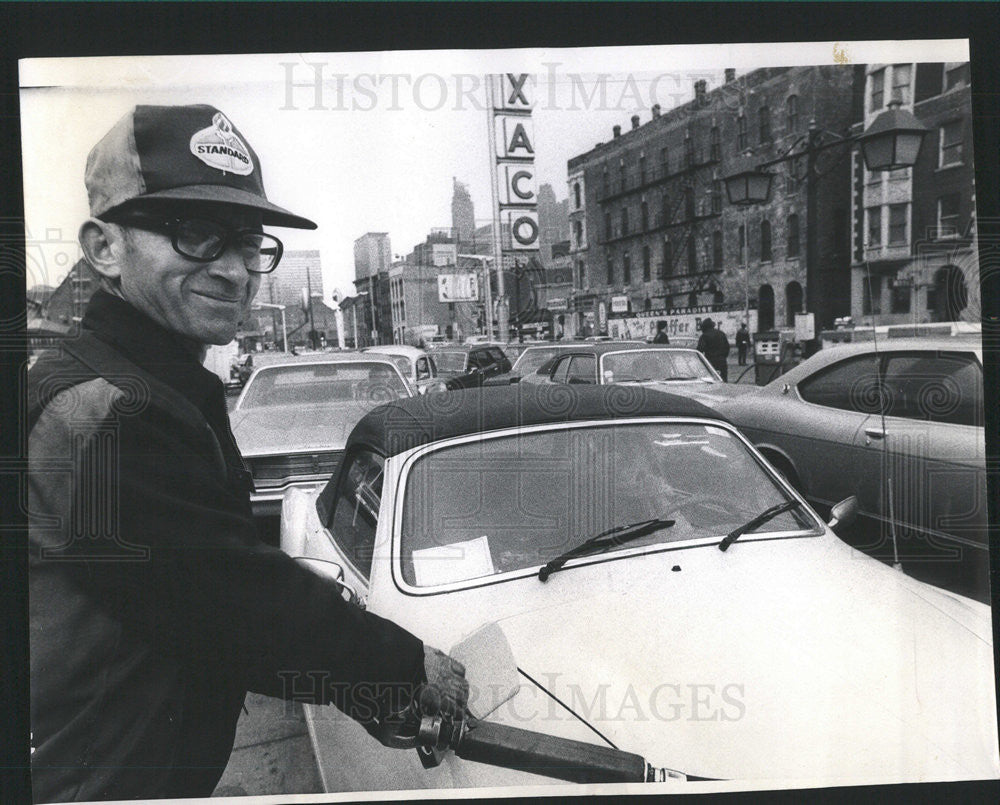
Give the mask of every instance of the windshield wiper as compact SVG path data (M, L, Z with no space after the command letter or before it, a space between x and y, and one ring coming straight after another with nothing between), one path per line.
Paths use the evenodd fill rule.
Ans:
M718 547L723 552L742 535L767 522L781 514L801 506L800 502L796 500L791 500L768 508L747 522L733 530L723 538Z
M577 546L566 551L548 562L539 570L538 577L543 583L553 573L558 571L570 559L602 551L607 548L618 546L663 529L671 527L676 523L673 519L652 519L614 527L589 538Z

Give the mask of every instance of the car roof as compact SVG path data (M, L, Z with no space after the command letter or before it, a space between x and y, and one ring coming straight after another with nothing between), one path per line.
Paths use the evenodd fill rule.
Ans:
M402 355L413 358L419 357L425 354L425 351L416 347L409 345L381 345L363 348L363 354L379 354Z
M689 352L695 351L688 347L673 346L668 344L656 344L644 342L629 342L617 341L615 342L588 342L575 345L579 351L601 355L611 352L633 351L644 350L677 351Z
M330 363L351 363L356 362L383 363L387 365L394 366L389 358L375 354L355 352L342 352L340 353L314 353L298 355L289 355L278 361L270 362L261 365L259 369L268 369L291 365Z
M641 387L605 386L561 386L555 391L545 385L517 384L512 386L465 389L395 401L382 405L366 414L356 425L347 442L348 451L354 444L364 444L387 456L396 455L417 446L453 437L537 424L659 416L694 417L730 422L725 416L689 398Z

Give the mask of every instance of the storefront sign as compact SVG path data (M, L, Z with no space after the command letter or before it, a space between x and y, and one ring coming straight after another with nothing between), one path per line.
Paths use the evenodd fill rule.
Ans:
M629 300L627 296L615 296L611 298L611 313L621 313L629 311Z
M479 301L478 275L473 273L464 273L462 274L438 274L438 288L439 302L443 303L461 301Z

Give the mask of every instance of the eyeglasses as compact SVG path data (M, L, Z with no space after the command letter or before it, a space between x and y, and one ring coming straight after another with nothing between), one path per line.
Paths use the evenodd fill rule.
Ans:
M229 247L234 247L240 255L248 272L258 274L270 273L277 267L283 252L283 245L279 239L269 234L250 228L234 228L223 222L202 217L164 219L137 213L105 218L110 222L155 231L161 231L170 236L173 248L178 254L197 262L209 262L219 259Z

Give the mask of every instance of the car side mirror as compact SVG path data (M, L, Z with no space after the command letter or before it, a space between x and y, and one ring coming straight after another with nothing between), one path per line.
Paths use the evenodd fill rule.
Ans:
M344 600L357 606L362 606L361 598L356 590L345 582L345 574L343 566L334 561L321 559L314 557L298 556L293 558L300 564L308 568L318 575L331 580L339 585Z
M853 523L857 516L858 510L858 501L856 497L852 495L836 504L831 508L830 519L827 524L830 529L839 534L843 530L847 528Z

